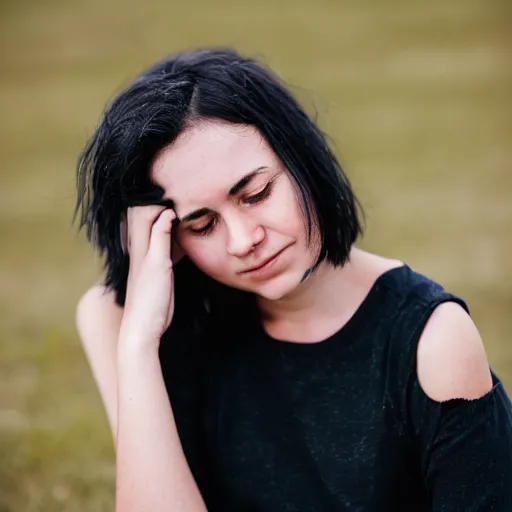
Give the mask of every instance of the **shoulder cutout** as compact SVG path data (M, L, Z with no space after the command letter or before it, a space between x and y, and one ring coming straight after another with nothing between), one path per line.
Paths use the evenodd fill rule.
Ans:
M446 302L437 307L432 314L425 327L419 341L417 351L417 374L420 385L427 396L433 400L441 402L456 398L475 399L482 397L492 389L492 378L486 354L481 337L473 321L464 309L458 304L454 302Z

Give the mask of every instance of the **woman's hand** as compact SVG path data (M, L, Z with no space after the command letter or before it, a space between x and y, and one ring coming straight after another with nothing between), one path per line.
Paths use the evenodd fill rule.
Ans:
M171 259L171 237L172 223L176 216L175 212L162 206L152 205L128 208L126 223L126 247L130 257L130 264L125 305L119 338L123 343L152 344L158 347L161 337L170 325L174 310L173 263Z
M171 237L172 223L176 215L171 209L153 205L132 208L128 211L126 244L130 257L130 264L125 305L117 349L117 412L116 511L121 512L156 511L176 510L195 512L206 512L206 507L187 462L177 429L162 370L158 349L161 337L169 326L174 313L174 294L173 263L171 259Z

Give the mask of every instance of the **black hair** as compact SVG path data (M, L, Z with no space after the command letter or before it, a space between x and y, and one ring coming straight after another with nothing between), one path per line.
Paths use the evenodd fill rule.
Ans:
M325 260L337 267L347 262L351 247L361 233L360 207L349 182L321 131L283 84L274 74L256 60L244 57L232 49L210 48L169 55L145 71L107 105L98 126L79 158L77 172L77 199L75 218L80 210L80 228L86 226L88 238L105 257L106 286L116 291L117 301L123 305L129 262L121 244L120 224L128 206L162 203L163 190L150 181L150 167L157 154L176 139L185 129L196 121L216 119L237 124L251 125L257 128L286 167L296 187L309 235L315 222L322 240L319 260Z

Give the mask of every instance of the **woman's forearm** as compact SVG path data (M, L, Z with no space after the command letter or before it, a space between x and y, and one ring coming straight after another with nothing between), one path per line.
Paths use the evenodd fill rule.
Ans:
M185 512L207 511L204 502L190 470L184 455L161 371L157 347L151 346L120 339L118 347L118 415L117 446L116 506L118 512L156 512L165 511Z

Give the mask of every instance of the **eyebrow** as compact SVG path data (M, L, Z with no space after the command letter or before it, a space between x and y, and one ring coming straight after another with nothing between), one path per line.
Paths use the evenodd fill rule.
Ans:
M236 195L256 177L262 170L267 169L267 166L260 166L240 179L236 184L231 187L228 193L228 197L232 197ZM199 218L212 212L210 208L203 207L192 212L184 216L179 219L180 223L195 220Z

